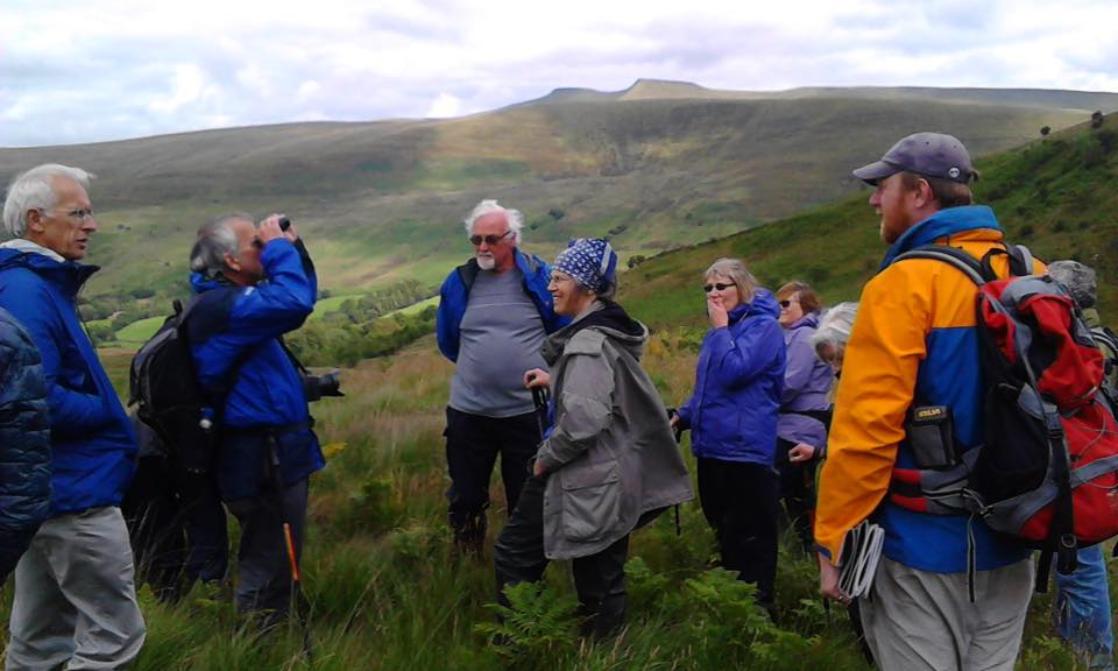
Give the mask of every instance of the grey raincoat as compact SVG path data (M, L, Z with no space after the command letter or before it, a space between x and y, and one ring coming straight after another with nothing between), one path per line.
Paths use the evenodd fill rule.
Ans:
M666 508L693 498L690 480L658 392L638 362L649 333L643 325L631 319L616 303L598 301L568 326L548 337L541 351L551 370L555 417L554 428L536 455L549 475L544 498L544 549L548 559L567 559L591 555L606 548Z

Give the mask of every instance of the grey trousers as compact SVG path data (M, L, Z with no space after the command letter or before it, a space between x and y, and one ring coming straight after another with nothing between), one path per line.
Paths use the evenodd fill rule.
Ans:
M264 624L277 622L288 613L292 595L291 572L283 529L284 518L291 523L297 560L301 557L308 496L308 479L304 479L286 487L278 500L271 487L259 496L229 501L225 505L238 520L242 530L237 565L236 604L239 612L269 611ZM280 508L282 498L282 514Z
M969 601L966 573L940 574L913 569L882 557L869 598L859 600L866 639L878 666L884 671L996 671L1012 671L1020 646L1027 609L1033 586L1034 567L1031 558L993 571L978 571L975 577L975 603Z
M15 594L10 623L10 639L6 654L6 671L91 670L112 670L124 668L137 657L145 640L146 628L136 600L133 561L128 534L120 508L103 507L50 519L41 526L15 570Z

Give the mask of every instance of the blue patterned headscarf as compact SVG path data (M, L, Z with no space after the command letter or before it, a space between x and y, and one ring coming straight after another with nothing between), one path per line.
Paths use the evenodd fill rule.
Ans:
M615 283L617 262L618 258L607 239L572 239L568 244L568 248L558 254L553 269L567 274L579 284L597 294L603 293Z

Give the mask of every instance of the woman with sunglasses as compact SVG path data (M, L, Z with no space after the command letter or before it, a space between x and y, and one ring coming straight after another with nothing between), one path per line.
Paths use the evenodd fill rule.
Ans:
M814 483L816 460L825 446L830 414L829 392L832 385L833 375L828 365L816 357L811 338L818 325L821 303L811 286L798 280L783 285L776 293L780 309L779 323L784 330L787 363L777 432L778 438L776 462L780 480L780 491L789 520L798 533L805 552L810 554L814 545L811 525L814 508Z
M547 337L541 351L551 373L536 368L525 373L525 385L530 388L545 387L553 380L551 409L555 420L537 452L532 478L525 484L513 514L496 542L494 556L500 602L506 603L503 586L540 579L550 559L570 559L584 623L583 633L599 638L615 632L623 623L626 603L624 571L630 533L670 506L693 498L687 470L668 424L668 417L656 388L638 363L649 334L646 326L632 319L612 298L615 290L617 257L606 240L580 238L557 257L549 286L557 314L574 318L569 325Z
M777 320L779 309L771 293L758 285L741 260L721 258L703 274L710 328L700 348L693 394L672 420L673 427L692 430L692 449L697 459L699 492L703 513L716 533L724 569L738 572L739 579L757 585L757 601L772 613L777 553L778 484L773 471L778 413L785 366L784 338Z

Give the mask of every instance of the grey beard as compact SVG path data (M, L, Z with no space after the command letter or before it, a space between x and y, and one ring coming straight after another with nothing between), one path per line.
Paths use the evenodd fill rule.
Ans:
M483 270L493 270L495 266L495 259L490 255L478 255L476 258L479 268Z

